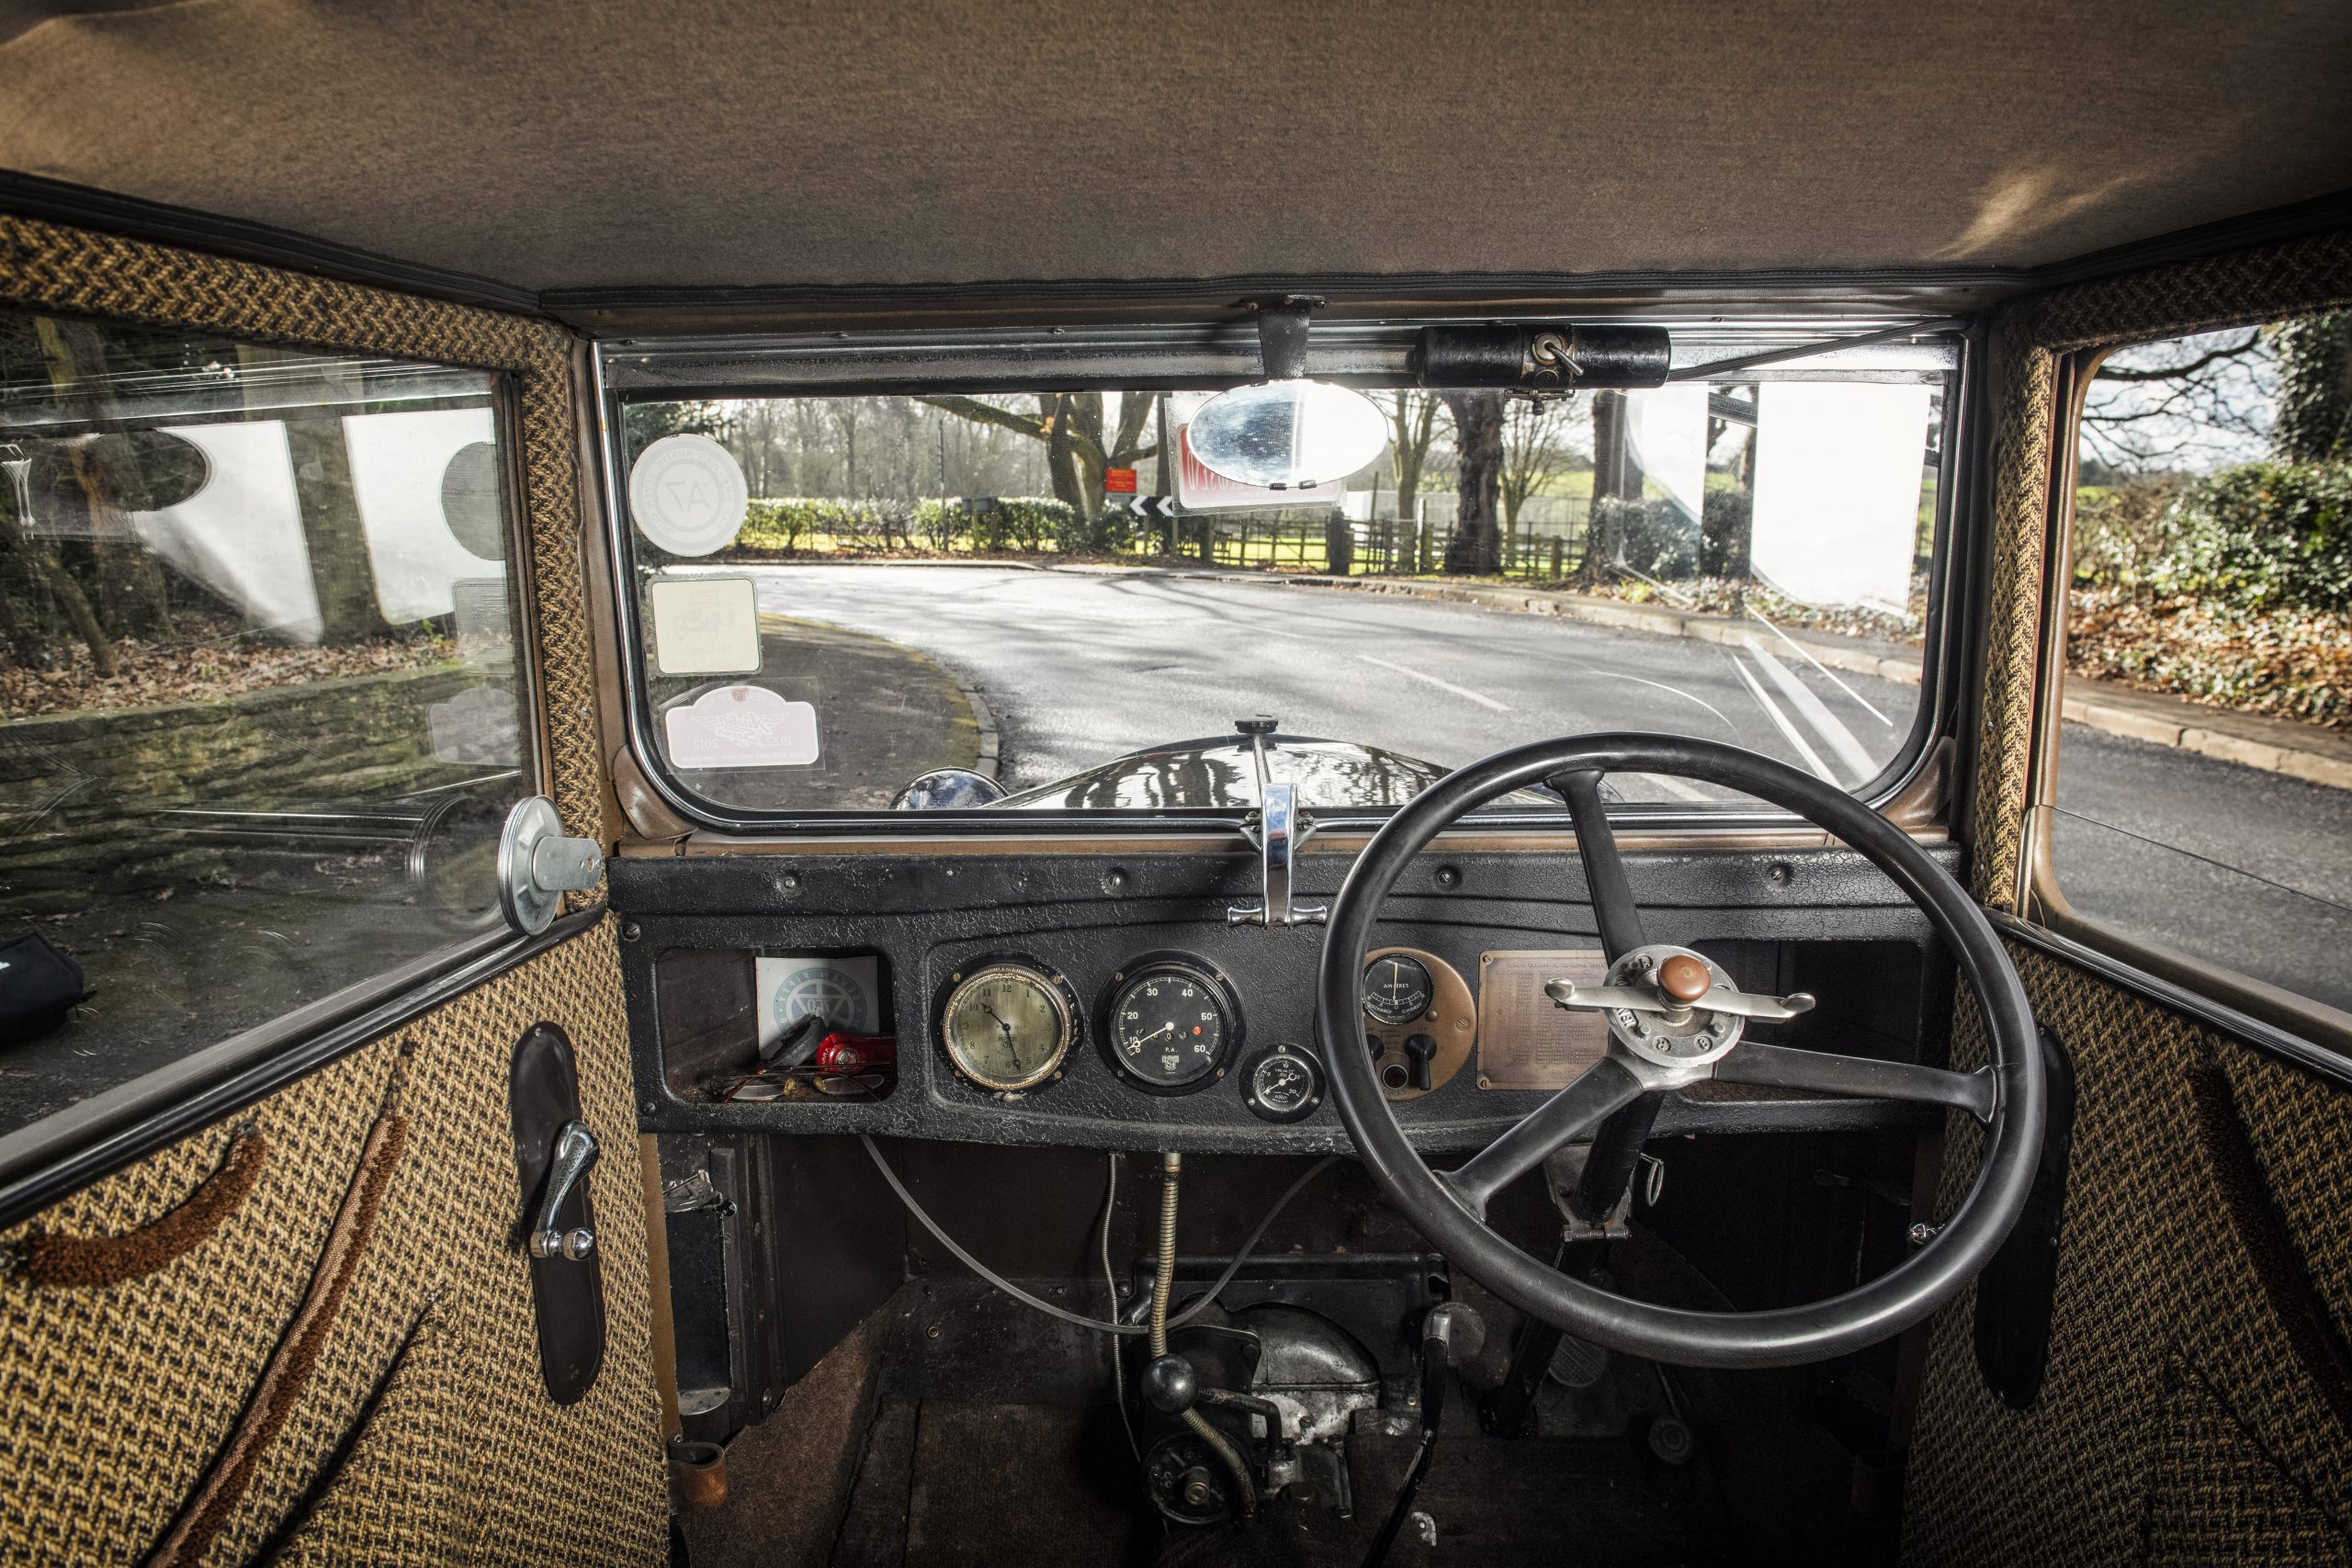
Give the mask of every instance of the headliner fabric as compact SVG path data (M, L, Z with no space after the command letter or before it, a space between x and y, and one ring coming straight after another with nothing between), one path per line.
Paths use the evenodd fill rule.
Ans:
M949 0L901 5L749 5L332 7L271 0L111 6L20 0L0 11L0 167L255 222L528 289L1208 277L1246 273L1501 273L2034 265L2352 188L2343 85L2352 77L2352 6L2326 0L2230 7L2171 0L2129 7L2031 0L1883 5L1323 4L1280 6Z

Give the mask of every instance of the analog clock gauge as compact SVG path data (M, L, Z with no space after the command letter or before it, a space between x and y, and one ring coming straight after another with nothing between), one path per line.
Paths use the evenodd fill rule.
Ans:
M1060 1067L1073 1041L1074 1011L1065 987L1054 977L1023 964L1001 961L975 971L956 981L943 1010L943 1039L952 1063L963 1076L984 1088L1000 1091L1023 1090L1045 1081Z
M1184 1092L1218 1077L1239 1033L1238 1009L1224 982L1203 963L1159 957L1134 964L1117 979L1104 1011L1103 1047L1120 1076L1133 1086L1161 1093Z

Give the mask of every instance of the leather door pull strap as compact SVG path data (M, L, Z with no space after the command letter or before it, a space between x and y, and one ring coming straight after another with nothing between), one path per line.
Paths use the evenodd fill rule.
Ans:
M206 1240L251 1192L266 1163L268 1143L258 1131L243 1131L232 1139L221 1165L176 1206L147 1225L120 1235L78 1236L33 1228L7 1248L15 1259L12 1272L42 1288L104 1288L151 1276Z
M386 1192L404 1148L408 1122L398 1112L387 1109L371 1127L357 1169L334 1218L306 1297L271 1357L236 1427L180 1512L173 1527L147 1559L150 1568L198 1563L206 1556L251 1483L265 1453L286 1425L315 1369L369 1240Z

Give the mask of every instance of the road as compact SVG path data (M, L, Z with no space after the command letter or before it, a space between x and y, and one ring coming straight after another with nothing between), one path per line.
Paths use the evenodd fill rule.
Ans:
M1820 669L1765 625L1740 649L1396 595L1352 594L1145 573L1098 574L979 568L827 566L756 569L762 609L888 637L922 649L981 694L1000 728L1002 779L1014 789L1042 784L1147 745L1228 733L1235 716L1271 712L1287 731L1367 743L1454 766L1532 739L1607 728L1658 729L1733 741L1849 785L1867 781L1902 745L1918 698L1915 687ZM2069 727L2063 739L2058 848L2064 883L2078 906L2130 919L2144 933L2352 1008L2352 794ZM1679 780L1618 780L1631 800L1714 799L1720 793Z

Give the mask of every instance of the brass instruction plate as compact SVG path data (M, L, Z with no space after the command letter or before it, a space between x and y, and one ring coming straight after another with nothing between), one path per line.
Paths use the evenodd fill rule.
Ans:
M1555 1090L1563 1088L1600 1058L1606 1048L1609 1030L1601 1014L1561 1009L1544 993L1544 983L1559 977L1597 984L1605 976L1606 962L1599 949L1491 951L1481 953L1479 967L1478 1029L1476 1085L1480 1089Z

